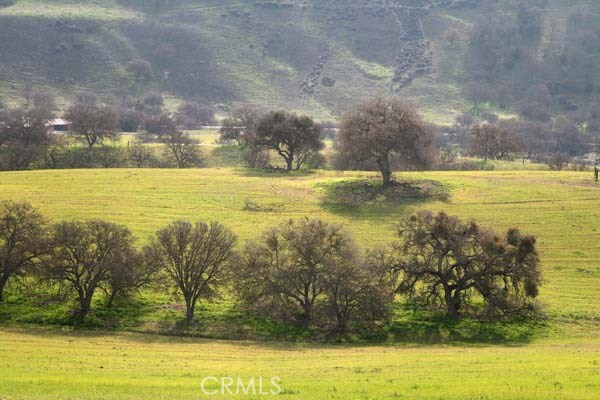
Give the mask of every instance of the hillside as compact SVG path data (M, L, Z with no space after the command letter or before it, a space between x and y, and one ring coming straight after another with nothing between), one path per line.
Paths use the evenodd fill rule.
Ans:
M470 108L473 100L467 95L468 45L474 21L487 13L511 15L518 19L519 11L510 0L491 2L484 0L343 0L320 1L292 0L151 0L2 0L0 4L0 97L13 103L28 87L43 88L57 95L63 105L77 92L85 89L120 98L139 95L151 90L168 94L173 105L184 98L203 97L224 111L234 104L251 103L264 107L283 107L310 112L321 119L333 119L357 101L379 94L395 94L406 97L420 105L428 118L434 122L449 123L456 114ZM575 4L590 15L600 7L594 1L539 1L539 40L533 40L521 51L542 56L560 49L565 38L570 35L567 22ZM528 79L518 67L500 70L499 78L517 75ZM586 64L594 64L596 47L590 44ZM150 69L136 70L134 62L143 60ZM502 105L505 113L512 113L510 105ZM577 101L583 97L577 94L573 98Z

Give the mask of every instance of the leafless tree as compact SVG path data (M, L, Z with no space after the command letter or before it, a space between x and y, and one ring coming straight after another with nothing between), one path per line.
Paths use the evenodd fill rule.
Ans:
M315 308L326 303L328 285L339 290L338 295L331 307L339 307L337 314L341 328L347 321L347 312L352 310L342 308L349 305L342 305L342 285L326 278L330 275L336 275L335 270L342 270L344 264L353 265L356 261L356 245L340 226L327 224L321 220L290 221L266 232L261 242L248 242L241 256L240 268L236 276L237 290L246 305L259 312L268 312L272 309L274 313L291 316L300 315L299 320L307 328L315 317Z
M189 322L193 319L196 305L199 299L212 297L227 276L229 263L233 256L233 249L236 239L233 233L218 222L207 223L199 222L194 224L184 221L176 221L157 232L150 245L145 250L147 257L156 261L166 272L173 284L184 297L186 304L186 317Z
M133 248L129 248L127 253L123 254L122 262L114 264L102 288L105 291L107 300L107 307L111 308L116 298L126 298L143 288L154 284L160 269L159 263L154 259L152 254L137 251Z
M165 146L165 153L168 158L176 164L178 168L186 168L192 166L201 164L201 156L198 142L187 134L180 131L175 131L167 136L164 140Z
M469 145L472 154L481 157L486 161L490 158L498 160L508 159L516 153L525 151L525 147L516 134L508 129L492 124L487 123L479 125L473 127L471 131L471 139Z
M0 303L3 299L3 292L8 281L12 278L21 276L34 268L40 261L40 257L48 251L47 231L45 218L27 202L2 201L0 205Z
M222 126L220 130L220 140L225 141L235 141L240 146L246 147L252 144L256 137L256 128L261 116L257 110L248 106L247 106L236 109L231 116L222 121Z
M71 122L71 134L78 138L83 140L90 148L106 139L115 139L117 136L116 128L117 120L117 115L115 111L108 106L96 103L94 100L90 100L79 101L72 105L65 114L65 118Z
M15 170L23 170L28 168L36 159L41 158L46 148L50 142L50 138L47 125L49 118L49 114L43 109L31 108L33 109L19 109L9 110L0 115L0 149L2 153L0 161L4 169Z
M79 305L78 316L82 321L90 312L94 295L98 289L107 283L113 272L130 265L131 255L135 253L132 247L134 239L130 231L125 227L104 221L91 220L91 221L60 222L53 227L53 249L44 269L45 276L50 279L66 285L76 292Z
M140 142L136 141L131 144L128 149L128 154L129 158L137 168L141 168L146 165L150 164L154 158L152 150L149 146Z

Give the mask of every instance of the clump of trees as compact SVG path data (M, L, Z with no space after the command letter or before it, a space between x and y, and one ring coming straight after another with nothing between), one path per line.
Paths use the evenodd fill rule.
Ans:
M48 133L47 124L51 117L51 115L46 108L39 108L34 106L33 108L21 108L6 110L0 110L0 168L7 170L23 170L27 169L44 154L46 150L51 144L51 138Z
M123 273L128 268L136 269L135 251L133 247L133 238L131 233L127 228L109 222L92 220L88 221L60 222L51 228L51 249L44 264L43 271L45 277L59 284L68 286L76 295L79 307L77 313L79 319L84 319L90 312L94 295L103 285L115 284L117 288L113 287L113 294L109 297L112 304L112 299L118 292L128 279Z
M358 253L352 239L340 226L328 224L319 220L304 219L299 221L290 221L264 233L262 240L247 243L241 256L240 268L237 274L236 290L248 308L271 317L296 320L306 328L313 324L322 325L332 324L337 332L346 332L350 323L365 323L383 319L389 314L389 298L386 294L382 281L376 279Z
M508 160L512 159L514 155L522 151L524 147L519 137L509 130L494 124L486 123L485 124L477 125L472 128L470 134L469 149L472 154L481 158L485 161L489 159L500 160Z
M529 300L538 296L538 287L542 283L535 237L520 233L517 229L510 229L503 235L499 235L492 231L481 227L475 221L465 222L442 212L436 215L430 212L422 211L404 221L398 229L398 236L400 240L391 250L397 262L391 268L400 277L396 285L398 292L403 293L428 305L444 305L449 316L456 317L467 307L473 306L473 298L477 295L481 298L490 314L509 314L526 309L532 305Z
M106 307L111 307L116 299L124 301L143 288L168 287L185 301L185 320L193 321L198 302L211 300L224 291L234 289L235 296L246 311L265 318L294 324L302 328L339 334L376 329L392 318L394 301L404 299L453 318L467 314L491 317L510 317L525 312L536 313L535 300L541 284L540 262L534 237L512 229L501 235L480 226L474 221L465 222L444 213L419 212L403 221L397 231L398 241L390 246L361 253L352 238L341 226L314 219L291 220L269 229L259 239L248 241L237 251L235 234L219 223L176 221L157 231L146 246L138 247L134 235L124 226L101 220L68 221L51 224L28 203L6 201L0 204L0 301L4 300L7 286L35 279L60 287L76 305L74 318L81 322L93 312L98 296L103 293Z
M263 114L249 107L244 107L235 111L230 118L225 119L220 130L220 137L222 141L234 141L244 149L243 157L251 168L266 167L269 160L268 152L272 151L283 159L286 171L298 170L315 160L316 155L325 147L322 138L323 128L310 117L282 111L273 111Z
M65 114L65 118L72 123L70 133L76 138L82 140L91 148L107 139L113 140L117 138L117 114L110 106L99 102L94 96L80 96L78 100L69 108Z

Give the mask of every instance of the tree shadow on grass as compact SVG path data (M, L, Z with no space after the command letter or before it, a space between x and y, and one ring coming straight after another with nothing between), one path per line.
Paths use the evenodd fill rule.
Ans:
M543 316L525 318L521 317L506 318L499 320L484 320L468 316L457 318L452 318L445 315L422 311L412 312L406 310L398 312L396 317L389 326L387 330L388 339L396 343L439 344L502 345L506 346L510 345L519 346L529 343L536 337L542 334L548 327L547 322Z
M156 301L141 299L128 299L109 309L97 303L92 315L82 324L73 324L68 317L72 305L44 309L42 313L34 313L32 309L36 305L24 300L11 302L0 307L0 325L6 330L17 329L33 335L54 336L107 337L116 333L135 333L136 335L127 336L127 340L145 342L162 342L169 341L186 343L195 340L230 340L243 345L295 350L294 343L301 343L305 347L370 346L390 345L413 346L448 345L465 346L523 346L545 333L549 326L543 317L490 321L472 317L450 318L441 314L398 303L396 307L395 317L392 321L373 330L365 331L357 330L343 337L332 336L317 328L303 329L300 324L258 317L247 313L234 305L199 305L195 319L191 323L185 320L185 309L181 304L172 303L159 305ZM20 318L9 317L20 313Z
M316 186L324 192L320 206L332 213L351 218L372 218L377 216L386 217L393 213L397 213L409 207L433 201L446 201L451 197L447 187L437 181L431 180L410 180L394 181L389 187L384 187L380 181L372 180L349 180L344 181L321 183Z
M281 168L268 168L264 169L256 168L235 168L235 174L239 176L250 177L268 178L287 179L291 179L313 176L317 173L315 171L307 170L291 171L287 171Z

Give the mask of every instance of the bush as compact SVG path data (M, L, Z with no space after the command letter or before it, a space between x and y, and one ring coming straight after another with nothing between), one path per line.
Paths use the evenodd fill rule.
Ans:
M261 169L269 167L270 159L269 152L264 149L256 147L248 147L243 150L242 155L243 160L247 163L248 167L253 168Z

